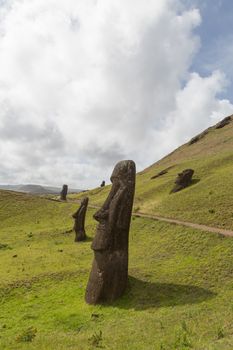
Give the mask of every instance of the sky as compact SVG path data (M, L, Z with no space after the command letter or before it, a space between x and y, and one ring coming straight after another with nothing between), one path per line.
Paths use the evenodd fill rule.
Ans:
M64 183L77 188L90 188L98 186L105 179L107 183L115 163L124 159L134 159L139 171L150 165L201 131L228 115L233 114L233 69L233 33L231 29L233 20L233 2L226 0L121 0L0 0L0 184L34 183L60 186Z

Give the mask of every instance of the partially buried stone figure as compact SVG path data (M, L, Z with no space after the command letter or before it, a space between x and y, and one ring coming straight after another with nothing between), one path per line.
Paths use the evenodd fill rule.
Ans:
M85 224L85 220L88 203L89 200L88 197L85 197L81 202L79 209L71 216L75 219L74 228L73 228L75 232L75 242L82 241L86 240Z
M64 184L62 190L60 194L60 199L62 200L66 200L67 195L68 191L68 185Z
M190 185L192 181L192 177L194 173L194 170L192 169L186 169L179 173L175 181L175 185L171 192L172 193L178 192L179 191L185 188Z
M112 188L106 200L101 209L94 214L94 218L99 222L93 242L91 247L94 251L94 258L91 272L90 274L85 297L87 303L92 304L100 303L105 301L112 302L123 294L127 286L128 276L128 240L131 217L135 187L135 175L136 171L134 162L130 160L126 160L118 163L115 167L111 176Z

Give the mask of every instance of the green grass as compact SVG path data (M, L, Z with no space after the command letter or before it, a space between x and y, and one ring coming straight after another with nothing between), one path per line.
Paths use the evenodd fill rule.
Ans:
M71 216L78 204L56 202L31 196L0 191L0 295L1 299L0 326L0 350L38 349L43 350L86 350L99 348L116 350L183 350L187 349L206 350L232 350L233 338L233 239L178 226L146 219L134 217L131 224L130 241L129 287L124 296L112 305L90 306L85 303L84 295L93 256L90 246L96 225L92 217L94 210L88 210L86 228L89 239L85 242L74 244L74 232L69 232L73 224Z
M225 228L233 229L233 208L232 204L233 192L233 122L222 129L211 129L205 137L198 142L192 145L185 144L173 152L169 155L137 175L136 192L134 206L134 210L150 214L155 214L167 217L189 221L196 223ZM172 188L177 174L187 168L191 168L195 171L192 185L184 190L174 194L169 194ZM81 198L88 195L90 199L90 204L101 205L109 191L110 187L108 186L103 189L99 188L77 195L70 196L70 198ZM152 180L151 177L170 166L172 167L167 174Z

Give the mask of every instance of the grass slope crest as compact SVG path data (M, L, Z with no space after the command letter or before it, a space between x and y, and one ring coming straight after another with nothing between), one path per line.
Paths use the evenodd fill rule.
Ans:
M137 174L136 188L136 192L134 204L134 211L142 212L172 218L228 229L233 229L233 212L232 208L233 188L233 117L230 116L225 118L219 123L211 127L195 137L196 141L191 142L194 138L154 164ZM174 194L169 193L174 186L174 182L178 173L182 172L185 169L194 169L194 174L192 184L185 189ZM97 205L101 205L109 192L109 185L104 188L97 188L85 193L90 199L90 204ZM70 196L74 199L82 198L84 194Z

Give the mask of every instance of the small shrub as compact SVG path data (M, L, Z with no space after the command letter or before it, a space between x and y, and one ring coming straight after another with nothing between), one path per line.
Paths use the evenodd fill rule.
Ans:
M30 327L25 330L24 330L22 334L18 335L16 339L17 342L32 342L35 337L36 337L37 329L33 327Z
M177 337L174 344L174 348L176 349L180 349L180 350L192 348L192 345L188 337L187 333L180 333Z
M134 208L134 212L136 213L140 210L140 206Z
M165 328L162 322L163 321L159 321L161 331L162 330Z
M215 212L215 210L213 209L209 209L209 213L214 214Z
M225 336L224 331L222 327L219 327L217 331L217 338L218 340L224 338Z
M102 338L102 331L98 332L100 333L95 333L88 339L91 346L98 347L96 348L100 348L102 347L102 343L101 345L103 339Z
M193 347L189 338L189 333L190 333L188 329L187 325L185 321L182 321L181 325L181 329L178 332L176 336L176 338L174 344L174 349L184 350L185 349L189 349Z
M0 250L2 250L13 249L7 245L9 244L1 244L0 242Z
M181 325L182 329L184 332L189 333L187 325L185 321L183 320Z

